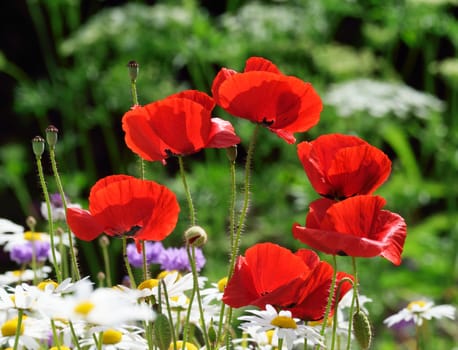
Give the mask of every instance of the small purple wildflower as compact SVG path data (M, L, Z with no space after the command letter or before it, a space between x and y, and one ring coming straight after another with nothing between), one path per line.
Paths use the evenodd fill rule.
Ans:
M191 269L186 249L184 246L180 248L168 248L163 251L159 258L162 270L173 271L171 270L186 271L191 271ZM206 260L201 249L195 247L196 268L199 272L205 264Z
M163 254L164 248L161 242L145 242L145 249L146 261L148 265L153 264L159 263L159 256ZM129 243L126 248L127 255L129 263L133 266L137 268L141 268L143 264L143 259L142 252L138 252L135 243Z
M34 254L36 261L41 262L48 260L50 249L50 243L45 241L29 241L22 244L13 246L10 251L10 259L20 264L27 264L31 262Z

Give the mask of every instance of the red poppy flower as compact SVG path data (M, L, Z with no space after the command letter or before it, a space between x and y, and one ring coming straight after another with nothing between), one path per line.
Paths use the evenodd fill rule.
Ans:
M289 143L295 143L293 133L306 131L318 123L322 105L321 99L311 85L295 77L283 75L272 62L260 57L251 57L246 61L246 65L243 73L239 73L233 70L222 68L214 79L212 86L212 93L216 103L228 112L235 116L250 120L255 123L261 123Z
M179 207L176 197L169 189L152 181L142 180L126 175L112 175L99 180L91 189L89 197L89 210L74 208L67 208L67 222L70 228L78 238L88 241L93 240L103 233L112 236L126 235L136 240L151 240L158 241L163 239L171 233L175 227L178 219Z
M195 153L204 148L225 148L238 144L240 140L230 123L219 118L211 118L211 112L215 105L213 99L205 93L194 90L186 90L145 106L136 106L124 115L122 121L122 127L125 133L125 141L128 147L142 158L151 161L164 160L172 155L186 155Z
M346 255L357 257L369 257L382 256L396 265L401 264L401 256L406 236L406 225L404 219L397 214L382 209L386 202L382 197L376 196L363 195L353 197L337 202L325 198L319 199L311 203L309 213L306 219L306 226L302 227L298 223L294 224L292 230L295 238L313 248L329 254Z
M245 257L240 256L237 261L233 276L229 281L224 291L223 302L232 307L236 308L251 305L264 309L265 305L269 304L281 309L291 311L293 316L306 320L318 320L323 318L329 294L333 270L329 264L320 260L315 252L303 249L293 253L287 249L271 243L260 243L246 250ZM342 287L339 301L351 287L350 283L344 283ZM349 275L338 271L337 276L338 282L345 277L353 278Z
M313 187L322 196L341 199L357 195L372 194L389 176L391 169L391 161L382 151L355 136L337 134L321 135L316 140L309 142L301 142L298 146L298 156Z

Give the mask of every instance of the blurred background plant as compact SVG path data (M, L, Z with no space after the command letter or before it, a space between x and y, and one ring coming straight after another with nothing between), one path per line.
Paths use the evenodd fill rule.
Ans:
M363 293L374 299L371 311L377 335L375 349L382 349L409 348L400 335L384 329L380 321L412 298L425 295L443 303L458 303L458 181L458 62L456 56L458 41L458 3L452 0L358 1L327 0L257 1L242 0L210 1L185 0L157 1L22 0L0 3L0 80L2 122L0 158L0 197L3 204L0 216L22 224L28 214L40 217L38 209L41 197L29 141L52 123L60 130L57 155L66 193L74 201L86 205L88 190L99 177L115 173L138 174L138 161L124 144L120 119L132 104L126 63L134 59L141 65L138 86L140 104L145 104L189 87L210 92L211 83L220 66L242 69L246 58L259 55L270 59L284 72L312 82L323 98L325 106L320 124L300 139L312 139L324 133L356 134L386 152L393 161L393 174L378 193L387 199L389 209L405 217L409 228L402 268L394 268L381 259L365 260L360 269ZM295 147L267 133L257 145L254 164L253 199L242 249L261 241L273 241L293 249L301 247L291 236L291 223L304 221L307 206L315 196L297 159ZM207 150L186 160L200 224L208 230L210 243L204 249L208 262L204 274L214 281L222 277L227 259L226 239L229 186L229 169L224 151ZM172 159L167 166L147 164L147 177L169 186L183 199L181 182L175 175L177 166ZM100 259L94 258L97 247L83 243L82 259L87 272L95 276L100 268ZM434 339L435 349L450 349L458 337L457 331L439 324L441 336ZM228 116L218 108L215 113L231 120L243 140L248 140L253 125ZM171 245L180 245L187 222L183 217L175 233L167 242ZM49 166L49 190L56 191ZM243 162L245 142L239 148L239 160ZM339 265L346 266L346 258L339 258Z

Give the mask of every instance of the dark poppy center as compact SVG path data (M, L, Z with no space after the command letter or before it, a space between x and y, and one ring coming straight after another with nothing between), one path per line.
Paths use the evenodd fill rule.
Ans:
M143 227L136 225L134 226L133 226L127 231L122 234L124 236L131 237L135 236L135 234Z
M267 117L264 117L261 122L261 124L265 127L269 127L275 122L272 120L268 120Z

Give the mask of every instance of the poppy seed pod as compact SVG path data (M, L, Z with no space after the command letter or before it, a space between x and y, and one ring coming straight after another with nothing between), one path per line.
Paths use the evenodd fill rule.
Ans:
M138 76L139 69L139 65L136 61L132 60L133 61L129 61L127 65L129 73L129 75L132 81L136 81L136 80Z
M44 146L45 140L40 136L35 136L32 140L32 146L34 154L39 158L41 158L41 157L44 152Z
M49 146L49 147L54 148L57 143L58 137L58 129L53 125L49 125L46 129L46 139Z
M207 234L205 230L201 227L199 226L192 226L186 230L184 234L186 243L188 245L196 247L200 247L204 245L207 241Z

